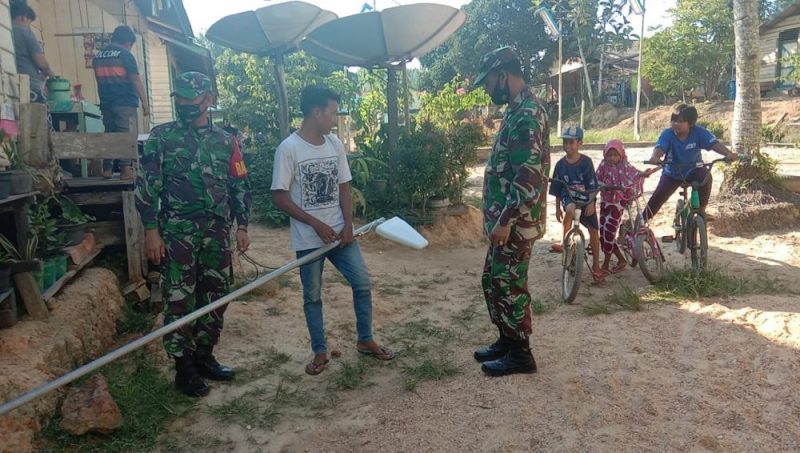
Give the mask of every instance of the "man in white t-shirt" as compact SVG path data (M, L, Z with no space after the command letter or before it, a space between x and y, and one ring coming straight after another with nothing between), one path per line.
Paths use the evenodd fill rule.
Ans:
M336 125L340 96L328 88L320 86L312 86L304 89L301 96L301 110L304 116L301 128L283 141L276 151L271 189L274 204L290 216L291 246L299 259L330 243L341 241L341 245L328 253L327 257L352 286L358 338L356 346L358 352L388 361L396 357L394 352L377 344L373 339L371 330L372 312L371 285L367 268L357 243L353 238L351 175L343 145L338 138L329 132ZM304 311L315 357L306 367L306 374L315 375L324 371L329 360L325 336L321 297L324 257L301 267L300 272L303 289Z

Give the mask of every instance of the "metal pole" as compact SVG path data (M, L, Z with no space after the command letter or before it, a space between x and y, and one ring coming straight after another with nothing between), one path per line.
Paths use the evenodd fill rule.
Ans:
M396 72L395 68L391 64L387 64L387 90L388 130L388 141L391 152L394 152L397 148L399 134L398 125L398 90Z
M409 86L407 66L406 61L403 61L402 66L403 87L404 107L404 116L405 130L410 133L411 129L410 102L410 91Z
M562 107L563 101L562 68L563 68L562 33L559 33L558 46L558 111L557 128L557 132L559 136L562 132ZM559 18L559 31L562 32L562 22Z
M293 261L270 273L265 275L206 306L188 315L162 327L89 363L70 372L55 380L40 386L0 406L0 416L5 414L45 394L57 389L82 377L123 356L128 354L165 335L246 294L267 282L293 269L320 258L339 245L339 240L322 248L304 257ZM368 233L386 220L382 218L361 227L354 232L356 236Z
M642 71L643 49L643 45L645 29L645 19L646 9L643 7L641 23L641 30L639 46L639 56L637 76L637 91L635 112L634 119L634 128L633 133L635 141L640 141L640 109L641 103L642 81ZM645 6L645 1L643 0L643 6Z

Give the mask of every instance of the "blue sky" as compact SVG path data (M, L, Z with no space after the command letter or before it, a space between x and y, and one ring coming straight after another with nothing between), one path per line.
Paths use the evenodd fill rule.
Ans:
M196 0L184 0L184 4L191 20L195 33L200 33L205 31L215 22L222 17L242 11L251 10L277 3L282 1L248 0L228 0L222 1ZM676 0L647 0L646 28L669 25L671 21L667 10L675 5ZM372 4L374 0L303 0L325 9L332 11L341 17L359 13L363 4L367 2ZM376 5L379 10L393 6L424 2L445 4L456 7L466 4L469 0L375 0Z

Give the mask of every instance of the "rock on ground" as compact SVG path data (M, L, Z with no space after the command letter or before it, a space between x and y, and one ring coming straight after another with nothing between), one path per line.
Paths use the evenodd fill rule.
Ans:
M119 408L109 393L107 381L102 374L97 374L78 388L71 391L64 401L61 411L63 417L59 427L75 435L82 435L92 431L103 434L109 434L121 426L122 418Z

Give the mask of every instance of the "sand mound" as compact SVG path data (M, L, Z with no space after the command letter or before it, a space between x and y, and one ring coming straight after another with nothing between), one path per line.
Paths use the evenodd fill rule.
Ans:
M439 217L432 226L422 227L419 232L430 242L430 246L435 247L468 246L473 246L480 245L484 238L483 231L483 217L481 211L474 207L466 205L459 209L462 213L454 215L450 214Z

